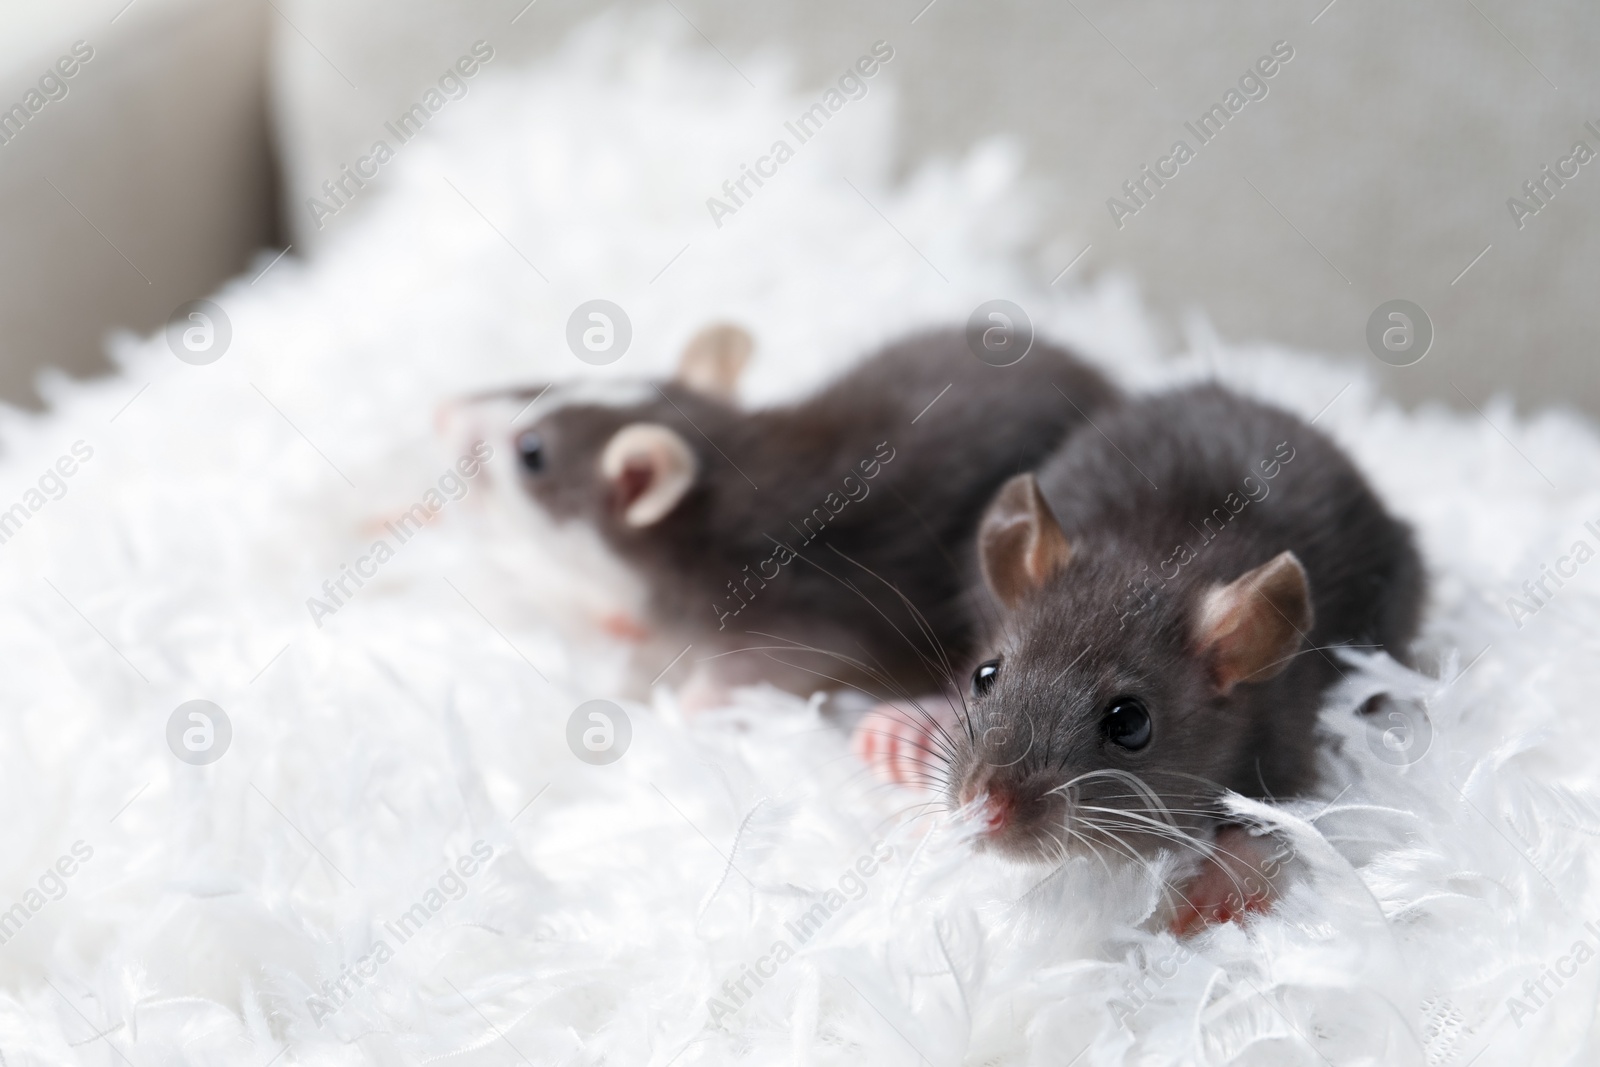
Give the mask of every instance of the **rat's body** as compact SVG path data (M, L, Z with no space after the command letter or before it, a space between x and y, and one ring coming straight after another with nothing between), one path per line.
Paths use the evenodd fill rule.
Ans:
M553 528L581 536L639 582L643 594L628 625L642 643L639 670L644 681L692 641L695 660L713 666L715 689L762 679L802 692L837 687L832 678L883 693L926 690L943 682L932 639L956 662L970 654L976 633L965 607L963 569L983 510L998 483L1043 461L1077 426L1116 397L1104 379L1060 349L1039 342L1021 363L1000 369L974 359L958 332L924 334L893 344L809 398L784 406L746 412L732 405L726 365L720 390L705 385L719 374L679 374L700 384L664 383L602 402L556 386L510 433L527 497ZM860 661L857 668L830 657L773 649L782 644L802 644ZM900 595L922 614L931 632L924 636Z
M942 779L953 806L981 813L986 845L1017 856L1047 856L1084 845L1125 854L1190 841L1203 850L1224 820L1217 802L1223 791L1280 799L1302 794L1313 785L1316 719L1323 693L1350 667L1339 658L1340 646L1383 649L1403 661L1418 623L1424 574L1408 528L1390 516L1349 459L1324 435L1288 413L1208 385L1133 401L1095 420L1101 432L1076 435L1032 476L1007 482L984 519L979 554L988 589L1003 607L1002 623L983 643L966 718L927 746L943 757Z

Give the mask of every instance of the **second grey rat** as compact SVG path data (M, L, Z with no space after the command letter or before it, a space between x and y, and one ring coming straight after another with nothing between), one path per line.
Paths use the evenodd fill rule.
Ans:
M639 645L636 684L642 684L690 642L700 667L697 702L712 702L731 685L766 680L799 692L856 685L882 697L937 688L947 680L946 658L968 656L977 633L965 604L962 566L988 498L1005 478L1036 466L1091 414L1114 402L1118 394L1098 372L1042 340L1014 367L994 367L975 359L959 331L924 333L893 343L803 401L747 411L731 401L750 343L742 331L725 327L705 331L690 345L676 381L597 392L585 385L518 391L518 399L538 396L527 416L508 432L525 496L557 540L581 541L595 569L631 576L640 591L631 609L608 615L606 627Z
M1391 516L1356 467L1330 439L1288 412L1205 385L1131 402L1095 421L1101 432L1076 435L1037 472L1007 481L983 519L977 550L985 587L1002 609L1002 621L977 653L965 718L931 732L919 722L909 749L878 755L937 775L953 806L975 813L984 845L1023 858L1089 849L1124 853L1215 842L1221 828L1229 854L1248 853L1246 835L1229 829L1218 800L1226 790L1261 799L1301 796L1314 785L1316 720L1323 694L1347 669L1340 647L1381 649L1404 661L1420 618L1424 572L1408 526ZM1227 890L1236 872L1204 868L1175 923L1181 928L1238 912ZM875 739L906 730L879 713L860 727Z

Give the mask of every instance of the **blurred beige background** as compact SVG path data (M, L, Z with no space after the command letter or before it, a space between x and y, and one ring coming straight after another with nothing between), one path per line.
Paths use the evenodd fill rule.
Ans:
M1182 4L1149 0L847 2L843 0L647 0L692 25L710 63L750 67L749 56L778 49L794 56L799 83L820 85L876 38L891 41L902 108L902 168L1001 132L1019 136L1046 193L1048 219L1038 238L1063 269L1088 245L1061 285L1113 268L1134 274L1175 339L1187 313L1201 310L1230 341L1270 340L1343 355L1378 367L1395 394L1409 401L1435 396L1459 408L1507 390L1526 408L1555 402L1600 414L1593 289L1600 274L1600 161L1582 167L1519 230L1506 202L1583 140L1600 153L1600 70L1600 8L1580 0L1420 0L1402 5L1371 0L1251 0ZM10 107L79 38L92 43L96 56L0 155L0 398L29 403L37 368L56 365L78 375L104 370L99 342L114 327L151 331L182 301L202 295L264 248L306 254L361 210L361 199L318 232L304 202L475 39L492 42L499 64L538 59L599 7L570 0L133 0L63 0L52 5L0 0L0 107ZM1229 89L1281 40L1295 57L1135 215L1114 224L1106 202L1158 158ZM1366 320L1379 304L1400 297L1424 306L1438 333L1429 356L1411 368L1382 367L1365 349Z

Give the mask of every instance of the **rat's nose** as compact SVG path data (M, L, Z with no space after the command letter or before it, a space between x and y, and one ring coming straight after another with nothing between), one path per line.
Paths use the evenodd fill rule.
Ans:
M960 794L961 806L982 829L985 834L992 835L1000 833L1011 823L1015 807L1015 798L1011 792L991 782L983 786L968 782Z

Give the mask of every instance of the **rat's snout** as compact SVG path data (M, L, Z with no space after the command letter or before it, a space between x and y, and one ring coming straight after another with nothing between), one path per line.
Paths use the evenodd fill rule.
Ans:
M464 455L473 451L474 446L489 439L489 415L485 410L484 402L468 398L453 398L439 403L435 407L433 425L436 436L458 455Z
M500 481L503 469L499 463L489 464L490 457L499 455L509 447L513 465L534 473L544 467L545 447L539 436L529 429L517 430L518 417L529 407L528 401L519 394L490 394L447 399L435 407L434 427L437 437L454 458L477 456L481 458L485 481Z
M1015 773L1003 767L973 767L949 797L959 819L974 835L973 844L979 849L1022 860L1040 860L1071 846L1072 834L1063 829L1071 817L1065 798L1052 788L1053 780L1028 773Z
M958 797L960 808L987 835L992 836L1002 834L1013 822L1017 805L1015 793L1009 789L992 780L987 782L969 781L962 789Z

